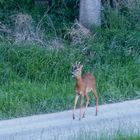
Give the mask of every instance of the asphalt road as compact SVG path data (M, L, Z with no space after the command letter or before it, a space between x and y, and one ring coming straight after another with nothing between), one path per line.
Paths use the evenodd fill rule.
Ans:
M129 134L135 134L140 133L140 100L134 100L132 101L128 101L120 103L104 105L99 106L99 112L98 116L95 116L95 108L89 107L86 114L86 117L80 121L79 120L79 111L77 108L76 115L76 119L72 121L72 110L49 114L41 115L37 115L29 117L19 118L10 120L0 121L0 140L58 140L69 139L71 140L75 138L75 140L77 136L88 135L89 133L93 135L93 137L99 137L104 135L110 137L115 133L119 132Z

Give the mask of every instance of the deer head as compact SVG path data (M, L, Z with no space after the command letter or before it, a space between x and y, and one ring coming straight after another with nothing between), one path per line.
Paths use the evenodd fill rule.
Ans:
M81 62L77 62L77 60L75 64L72 64L72 77L76 77L81 76L81 72L83 67L84 66L79 63Z

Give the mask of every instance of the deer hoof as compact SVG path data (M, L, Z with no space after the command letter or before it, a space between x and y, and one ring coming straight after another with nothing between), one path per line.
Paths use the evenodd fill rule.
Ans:
M75 116L73 116L73 121L75 118Z
M82 118L85 118L85 114L83 114Z

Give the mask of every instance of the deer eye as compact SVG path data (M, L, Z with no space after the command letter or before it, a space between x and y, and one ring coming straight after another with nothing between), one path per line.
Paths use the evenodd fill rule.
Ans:
M79 69L76 69L76 71L79 71Z

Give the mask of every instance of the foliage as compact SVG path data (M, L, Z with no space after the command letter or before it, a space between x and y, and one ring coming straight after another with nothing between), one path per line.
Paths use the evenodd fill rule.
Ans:
M19 0L0 0L0 5L2 8L7 9L7 8L13 8L14 6L16 6L16 8L20 8L20 6L26 5L27 6L27 5L31 5L32 4L32 0L20 0L20 3ZM18 7L19 6L19 7Z

